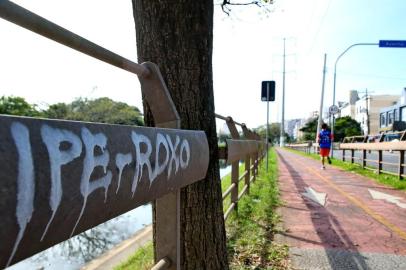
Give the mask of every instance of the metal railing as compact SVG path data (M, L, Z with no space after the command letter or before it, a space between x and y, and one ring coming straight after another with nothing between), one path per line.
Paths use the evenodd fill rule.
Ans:
M67 30L7 0L0 2L0 17L36 33L112 65L137 75L146 101L151 109L156 128L144 128L69 121L50 120L7 116L0 116L0 152L0 190L5 190L0 198L0 267L6 267L123 213L151 201L155 201L156 220L154 234L156 245L156 263L153 269L180 269L180 189L205 177L209 161L209 152L207 139L203 131L180 130L180 119L158 67L153 63L137 64ZM222 116L215 115L235 126L231 133L235 135L236 124L242 127L246 140L227 140L227 147L220 151L233 167L233 183L226 196L230 193L236 209L238 201L244 193L249 191L249 185L258 173L258 164L263 148L260 137L245 126ZM245 157L246 172L238 177L238 161ZM244 178L246 185L238 195L238 182ZM99 211L102 205L107 211ZM232 209L225 213L225 219Z

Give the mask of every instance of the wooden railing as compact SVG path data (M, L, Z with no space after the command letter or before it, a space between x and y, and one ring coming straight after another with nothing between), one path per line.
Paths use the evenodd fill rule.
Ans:
M76 50L137 75L141 84L141 89L153 115L155 126L147 128L67 121L50 120L8 116L0 116L0 269L13 264L86 230L148 202L155 201L155 223L154 238L156 245L156 263L153 269L180 269L180 189L205 177L209 162L209 147L204 131L180 130L180 119L157 65L150 63L137 64L103 48L7 0L0 3L0 17ZM242 126L246 140L228 140L226 148L219 152L233 165L232 175L234 185L230 190L235 209L240 197L249 190L249 184L255 179L259 158L264 148L259 136L247 129L245 125L233 122ZM247 172L238 177L238 161L241 157L246 161ZM246 184L242 192L238 195L238 179L244 179Z
M228 165L231 165L231 185L223 192L222 196L223 202L231 193L230 200L230 205L224 214L224 219L227 219L233 210L238 210L238 202L245 193L249 193L250 184L255 180L258 173L258 165L266 150L264 142L260 140L260 136L257 134L247 129L245 125L234 121L231 117L224 117L217 114L217 118L225 120L231 135L232 139L226 140L226 146L220 148L221 156L218 158L226 160ZM244 161L245 171L239 176L239 166L240 161ZM244 134L244 139L241 139L236 127L236 125L241 126ZM239 185L242 180L244 180L244 186L239 194Z
M311 152L312 147L318 147L311 142L306 142L308 143L299 143L285 144L285 147L293 149L300 151L302 151L308 154L312 153Z
M396 176L400 179L403 179L406 175L404 174L405 162L406 141L404 141L404 132L399 132L401 141L395 141L385 142L382 138L386 135L372 136L377 139L377 142L371 142L363 136L355 136L346 138L344 143L338 144L338 150L341 150L341 157L342 161L346 161L355 164L359 164L364 169L372 170L379 174L384 173ZM305 143L307 144L287 144L286 147L301 151L308 153L317 153L317 145L315 144ZM376 158L368 158L368 154L372 154L377 153ZM392 171L382 168L385 166L393 169Z
M406 148L406 141L398 141L396 142L391 142L369 143L342 143L339 148L342 150L342 160L345 161L349 158L349 162L354 163L356 159L359 161L361 167L367 169L371 169L375 171L379 174L384 173L394 175L399 177L399 179L403 179L405 175L404 174L404 167L406 166L404 160L404 156ZM383 161L383 156L385 151L397 152L398 158L397 162L387 162ZM372 151L376 151L377 155L377 159L367 159L367 153ZM393 167L397 168L397 173L391 171L383 170L383 165L393 166ZM367 162L376 164L376 168L371 168L366 166ZM356 150L361 152L361 157L356 157L355 154ZM346 151L350 151L350 156L346 156Z

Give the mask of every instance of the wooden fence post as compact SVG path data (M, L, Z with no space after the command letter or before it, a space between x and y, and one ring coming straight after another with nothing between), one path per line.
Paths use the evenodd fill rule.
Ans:
M354 154L355 150L353 149L351 149L351 163L354 163Z
M366 150L362 150L362 168L364 169L366 165Z
M403 150L399 151L399 166L398 173L399 179L403 179L404 167L404 156L405 152L406 151Z
M239 174L239 160L232 162L231 180L231 184L235 184L235 185L231 192L231 204L235 204L234 210L238 213L238 188L239 180L238 182ZM238 139L241 137L240 136L236 127L236 125L232 117L227 117L226 123L231 135L232 139Z
M239 161L236 161L232 163L231 180L231 184L235 184L235 185L231 192L231 204L234 203L235 205L234 209L237 213L238 211L238 200L239 182Z

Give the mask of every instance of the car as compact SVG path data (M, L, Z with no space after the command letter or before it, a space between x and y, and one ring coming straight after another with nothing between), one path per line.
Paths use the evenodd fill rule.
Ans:
M395 140L399 141L400 137L400 134L385 134L384 138L384 142L394 141Z

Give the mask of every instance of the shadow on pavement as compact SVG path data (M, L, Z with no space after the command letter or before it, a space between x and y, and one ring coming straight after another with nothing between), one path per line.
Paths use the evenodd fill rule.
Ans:
M283 233L286 237L293 238L297 240L320 245L325 250L331 269L369 269L364 257L358 253L357 245L353 243L342 227L340 223L334 215L324 207L302 197L305 205L310 212L311 221L315 230L321 241L321 243L314 243L315 241L287 233ZM300 174L283 156L279 154L279 160L285 165L288 170L288 172L294 181L294 184L298 193L303 193L308 186L300 175ZM344 254L345 256L340 256L340 254ZM344 263L345 268L342 268Z

